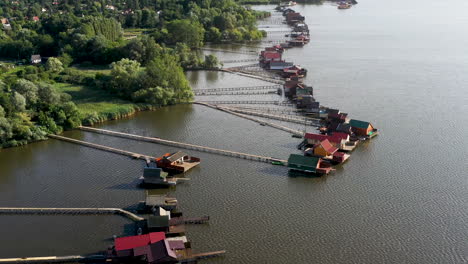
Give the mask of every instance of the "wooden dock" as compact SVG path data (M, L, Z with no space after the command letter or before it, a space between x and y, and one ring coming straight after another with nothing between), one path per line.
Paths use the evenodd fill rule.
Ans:
M127 151L109 147L102 145L92 143L65 137L52 134L49 134L48 137L80 145L82 145L93 148L109 152L126 156L136 159L149 160L154 160L156 157L149 156L132 152Z
M204 103L199 102L195 104L197 104L206 106L215 109L229 113L258 123L262 125L269 126L280 130L285 131L294 135L302 138L303 137L305 133L301 131L293 129L277 124L269 122L264 121L250 116L232 111L227 108L215 105ZM286 163L282 162L284 163L282 164L288 164Z
M202 92L194 91L194 94L197 96L208 96L227 95L257 95L276 94L277 92L277 90L267 90L265 91L251 91L231 92Z
M226 251L224 250L220 250L222 251L209 252L203 253L189 254L185 256L179 258L177 259L181 262L179 263L192 263L197 261L198 260L222 256L226 254Z
M169 224L172 225L194 224L205 224L209 222L209 216L205 216L201 217L194 217L190 218L180 217L171 218L169 221Z
M193 91L195 94L203 92L211 92L230 91L234 91L253 90L269 90L281 88L283 87L280 85L262 85L261 86L257 86L237 87L221 87L217 88L199 89L194 89Z
M251 104L270 105L288 106L292 105L292 103L287 101L267 100L262 101L258 100L220 100L216 101L197 101L193 103L200 103L216 105L229 104Z
M300 118L282 115L277 115L259 112L255 111L251 111L238 109L228 107L224 107L224 108L234 112L246 114L271 119L288 122L305 125L313 126L317 127L321 127L321 123L319 119L305 118Z
M84 261L88 259L86 256L74 255L70 256L59 256L37 257L30 257L12 258L8 258L0 259L0 263L9 263L7 264L14 263L71 263L80 262Z
M188 149L205 152L227 156L250 160L268 163L276 162L280 162L284 164L288 164L286 160L276 159L276 158L250 154L231 151L225 150L202 146L179 142L167 140L159 138L141 136L132 134L125 133L102 129L80 126L79 129L85 131L124 138L135 140L154 143L176 147L181 148Z
M266 77L255 75L252 74L244 71L239 71L227 69L220 69L220 71L235 74L246 77L260 80L273 83L280 84L282 85L286 82L280 79L277 79Z
M127 218L135 222L145 220L143 218L123 209L117 208L30 208L8 207L0 207L0 214L8 215L19 214L26 214L49 215L97 215L101 214L108 215L119 215Z

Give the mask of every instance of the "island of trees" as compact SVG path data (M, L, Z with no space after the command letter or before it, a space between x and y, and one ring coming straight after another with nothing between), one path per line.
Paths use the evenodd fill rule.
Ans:
M59 133L65 129L72 129L82 124L90 124L129 115L139 110L191 101L193 94L183 70L217 68L219 63L216 57L210 55L201 58L196 50L208 42L215 43L253 41L261 39L266 34L256 28L256 20L270 14L251 10L232 0L62 0L18 0L0 2L0 16L2 24L0 30L0 148L16 146L45 138L48 133Z

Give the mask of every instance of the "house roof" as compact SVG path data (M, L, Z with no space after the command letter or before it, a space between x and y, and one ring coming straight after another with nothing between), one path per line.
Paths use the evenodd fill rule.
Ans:
M149 216L148 221L148 227L168 227L169 225L169 217L167 216Z
M311 167L315 168L317 167L320 160L320 158L316 157L310 157L297 154L291 154L288 160L288 165L295 165Z
M346 140L350 139L349 138L349 134L342 132L333 132L332 135L334 137L340 138Z
M117 251L131 249L147 245L150 243L150 238L149 234L145 234L147 235L143 235L124 237L116 238L115 241L115 248Z
M169 248L169 245L167 241L163 240L153 244L135 248L133 250L135 256L146 256L146 260L150 263L155 263L156 261L164 259L168 257L175 258L173 259L177 258L176 254Z
M182 240L170 240L172 241L168 241L169 245L169 248L177 250L178 249L184 249L185 247L184 241Z
M334 154L332 153L335 153L338 149L335 147L333 147L328 139L326 139L322 141L319 144L326 152Z
M331 142L339 143L341 142L341 138L333 136L325 135L318 134L306 133L304 137L305 139L309 139L322 142L323 141L327 139Z
M344 157L345 155L345 153L344 152L336 151L337 152L333 153L333 156L336 157Z
M275 52L265 52L264 54L263 52L263 57L266 59L270 59L281 58L281 53Z
M355 120L356 119L351 119L349 123L351 127L361 128L366 129L369 127L370 123L365 121Z
M41 56L39 55L31 55L31 60L41 60Z

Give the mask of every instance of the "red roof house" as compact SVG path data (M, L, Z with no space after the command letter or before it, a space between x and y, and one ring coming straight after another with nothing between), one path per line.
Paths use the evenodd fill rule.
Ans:
M308 145L315 145L320 143L325 140L328 140L333 146L337 148L341 148L343 144L347 143L346 142L339 134L338 136L332 135L333 136L327 135L307 133L306 133L304 137L307 142Z
M338 148L334 147L327 138L314 146L314 154L318 156L324 157L331 156L336 152L338 151Z
M135 236L124 237L120 237L115 239L115 247L116 251L126 250L151 244L165 239L165 233L163 232L153 232L148 234Z

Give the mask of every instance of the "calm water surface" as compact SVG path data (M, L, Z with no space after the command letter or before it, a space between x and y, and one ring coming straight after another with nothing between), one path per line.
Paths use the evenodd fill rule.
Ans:
M330 176L321 178L290 178L285 168L193 151L189 153L202 158L203 164L187 175L191 180L168 192L178 198L181 208L187 216L211 215L210 226L189 226L188 235L197 251L228 249L226 258L208 261L214 263L467 263L467 198L468 184L465 170L468 164L467 122L468 42L468 2L459 0L447 1L403 1L363 0L350 10L337 10L335 6L327 4L319 6L299 5L295 8L305 15L311 30L312 40L306 47L288 50L286 56L310 70L306 82L314 86L317 99L324 105L336 107L358 119L369 120L381 130L381 135L357 149L349 161ZM87 207L126 207L134 205L146 195L135 186L143 163L116 155L53 140L0 151L0 206ZM239 151L285 158L292 152L299 141L286 133L204 107L184 105L138 114L135 118L105 123L98 127ZM127 235L133 233L131 223L123 218L109 216L0 216L0 257L58 255L89 253L104 249L112 242L112 235ZM156 155L177 150L170 147L74 131L64 135L141 153ZM267 84L261 81L216 72L192 72L187 74L194 88L248 86ZM225 54L221 59L252 58L248 55ZM248 50L259 48L233 46L224 48ZM281 34L271 34L268 40L281 39ZM272 9L272 5L255 8ZM259 98L276 98L270 95Z

